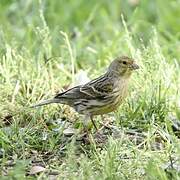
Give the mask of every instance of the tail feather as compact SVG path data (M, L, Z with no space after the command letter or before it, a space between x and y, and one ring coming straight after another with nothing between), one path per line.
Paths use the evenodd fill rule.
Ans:
M45 100L37 104L31 106L31 108L33 108L46 105L53 103L57 103L61 102L57 99L47 99L49 100Z

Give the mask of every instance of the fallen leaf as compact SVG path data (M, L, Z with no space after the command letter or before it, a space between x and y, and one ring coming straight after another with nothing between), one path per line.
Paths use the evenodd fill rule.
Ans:
M38 173L43 172L47 169L41 166L33 166L30 171L29 173L30 175L34 175Z
M63 131L63 134L67 136L71 136L75 134L76 132L77 131L73 128L70 127L66 129Z

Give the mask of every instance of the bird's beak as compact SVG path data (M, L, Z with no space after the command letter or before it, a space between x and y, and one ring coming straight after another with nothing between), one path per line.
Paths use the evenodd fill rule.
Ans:
M135 63L134 63L129 67L133 70L135 70L141 68Z

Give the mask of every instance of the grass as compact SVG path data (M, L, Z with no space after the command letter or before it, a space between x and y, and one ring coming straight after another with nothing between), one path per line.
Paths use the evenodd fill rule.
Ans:
M28 0L25 4L23 0L11 1L1 0L0 7L0 84L0 161L1 179L46 179L50 178L69 179L180 179L180 156L179 127L174 128L175 123L179 124L180 116L180 78L179 31L180 1L176 0L168 1L159 0L125 1L97 1L93 0L88 2L81 0L77 1L45 0ZM62 132L70 124L77 129L81 128L81 117L69 108L61 105L53 105L37 109L30 109L29 106L42 99L48 98L58 90L62 89L74 83L76 74L82 69L86 71L91 79L103 73L111 60L118 55L126 55L134 57L142 68L138 72L133 74L128 97L118 111L107 117L115 117L114 126L122 130L118 138L110 136L104 145L93 143L88 145L76 141L76 136L66 137ZM34 165L45 167L46 170L32 176L28 174ZM138 139L132 132L138 132Z

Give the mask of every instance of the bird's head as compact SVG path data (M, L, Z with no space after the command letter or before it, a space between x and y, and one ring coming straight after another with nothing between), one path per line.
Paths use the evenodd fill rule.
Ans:
M123 57L119 57L112 61L112 63L110 65L108 70L112 72L118 73L121 76L127 76L127 77L131 75L132 71L137 70L135 69L139 69L139 67L132 58L127 57L125 56L121 56Z

